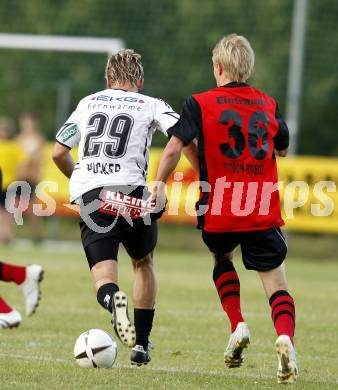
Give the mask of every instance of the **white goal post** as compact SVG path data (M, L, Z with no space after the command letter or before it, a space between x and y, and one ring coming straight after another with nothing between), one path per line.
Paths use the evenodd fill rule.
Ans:
M125 47L125 40L118 38L84 37L43 35L25 34L0 33L0 48L7 49L37 50L52 51L84 52L99 53L105 53L110 54L116 52L124 47Z
M21 34L11 33L0 33L0 49L34 50L47 51L79 52L94 53L104 53L108 56L116 52L125 47L125 41L120 38L94 37L75 36L47 35ZM60 125L67 114L69 110L71 92L69 83L60 81L58 88L58 92L56 112L56 128Z

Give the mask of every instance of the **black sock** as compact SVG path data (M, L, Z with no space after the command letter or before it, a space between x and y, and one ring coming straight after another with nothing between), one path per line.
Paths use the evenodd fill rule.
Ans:
M112 313L113 297L115 293L119 290L118 286L114 283L109 283L102 285L99 289L97 293L97 300L102 307Z
M144 350L148 350L149 337L152 327L154 315L154 309L140 309L134 308L134 322L136 333L136 345L140 345L143 346Z

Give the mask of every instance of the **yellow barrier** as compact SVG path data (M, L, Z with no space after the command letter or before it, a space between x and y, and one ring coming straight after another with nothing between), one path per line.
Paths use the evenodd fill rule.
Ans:
M288 229L296 231L313 232L338 233L338 194L336 190L329 192L326 189L327 183L319 183L322 182L330 182L327 187L335 188L338 181L338 159L330 158L310 157L296 156L298 157L278 158L278 168L280 184L281 205L284 219ZM179 201L179 216L174 216L165 215L165 219L174 222L196 222L196 218L187 215L185 208L192 209L198 195L189 193L187 198L187 188L190 183L195 180L192 168L184 157L176 170L184 173L184 182L182 190L182 195ZM151 159L149 175L149 180L153 180L156 174L159 159L161 154L161 150L153 149L151 155ZM319 208L319 214L327 210L328 215L322 216L314 216L318 213ZM302 203L301 207L292 208L298 202ZM169 207L171 202L170 195L170 181L169 184ZM313 191L318 182L316 187L317 191ZM320 191L321 186L324 188Z
M280 182L280 191L282 203L282 208L287 228L291 230L315 232L338 233L338 195L335 187L338 182L338 159L330 158L308 157L297 156L284 159L278 158L278 166ZM187 160L183 156L175 172L183 172L183 179L175 176L169 180L168 187L169 200L168 205L171 211L171 215L165 214L164 220L181 223L196 223L196 219L193 215L194 205L198 195L197 186L192 187L191 183L197 180L196 175ZM43 176L43 180L57 183L58 192L49 194L57 201L57 214L62 215L77 215L68 207L64 205L69 203L68 180L56 168L50 157L52 145L46 146ZM161 154L161 149L152 148L150 155L148 182L155 180L156 171ZM172 185L182 188L181 197L176 196L177 190L170 196ZM4 147L0 142L0 163ZM326 211L327 216L314 216L315 212L320 214ZM8 160L2 170L10 169ZM303 206L293 208L297 202ZM72 153L76 161L76 149ZM327 187L327 183L318 183L323 181L332 183ZM20 160L17 156L17 149L15 149L16 160ZM13 174L13 166L10 170Z
M309 185L309 195L302 206L294 210L294 218L287 218L284 214L287 228L291 230L311 232L315 232L338 233L338 192L335 188L338 182L338 158L309 157L298 156L296 157L289 157L285 159L278 159L278 164L279 180L285 183L284 188L290 183L294 181L303 181ZM314 216L312 210L315 205L319 205L319 209L322 210L326 207L333 210L328 216ZM287 203L294 200L281 189L282 208L284 212L287 207ZM325 183L323 183L324 191L318 193L318 189L321 185L321 182L329 182L332 192L325 190ZM298 194L299 197L305 194ZM328 207L331 203L333 207ZM322 193L325 195L323 198Z

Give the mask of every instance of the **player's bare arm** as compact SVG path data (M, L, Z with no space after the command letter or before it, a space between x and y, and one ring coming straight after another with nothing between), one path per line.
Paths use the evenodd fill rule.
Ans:
M168 133L171 137L171 138L163 152L158 169L157 177L157 181L165 183L170 175L176 167L181 155L182 150L195 170L198 176L200 176L199 167L198 144L197 136L200 130L201 116L201 111L195 99L190 95L186 100L183 106L180 118L172 127L168 129ZM155 192L153 198L155 200L159 188L154 188ZM161 198L164 194L164 184L161 187Z
M199 175L199 165L198 154L197 141L195 138L190 144L183 148L183 152L184 154L187 158L194 169L198 177Z
M170 140L166 146L161 157L156 178L157 185L154 187L153 192L152 200L156 202L162 204L161 200L165 197L165 184L172 173L175 169L180 159L182 151L184 147L183 141L173 135Z
M66 177L70 178L73 172L75 163L71 155L70 154L70 149L65 146L57 142L55 142L52 153L52 157L55 163L59 169Z

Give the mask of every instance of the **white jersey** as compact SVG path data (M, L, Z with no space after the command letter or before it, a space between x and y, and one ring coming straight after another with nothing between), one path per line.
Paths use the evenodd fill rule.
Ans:
M80 101L76 109L56 135L56 140L70 149L79 144L78 160L70 180L70 197L72 202L88 191L100 187L112 185L145 185L148 167L149 151L153 134L157 129L167 135L167 129L177 122L179 115L164 101L138 93L115 89L107 89L85 97Z

